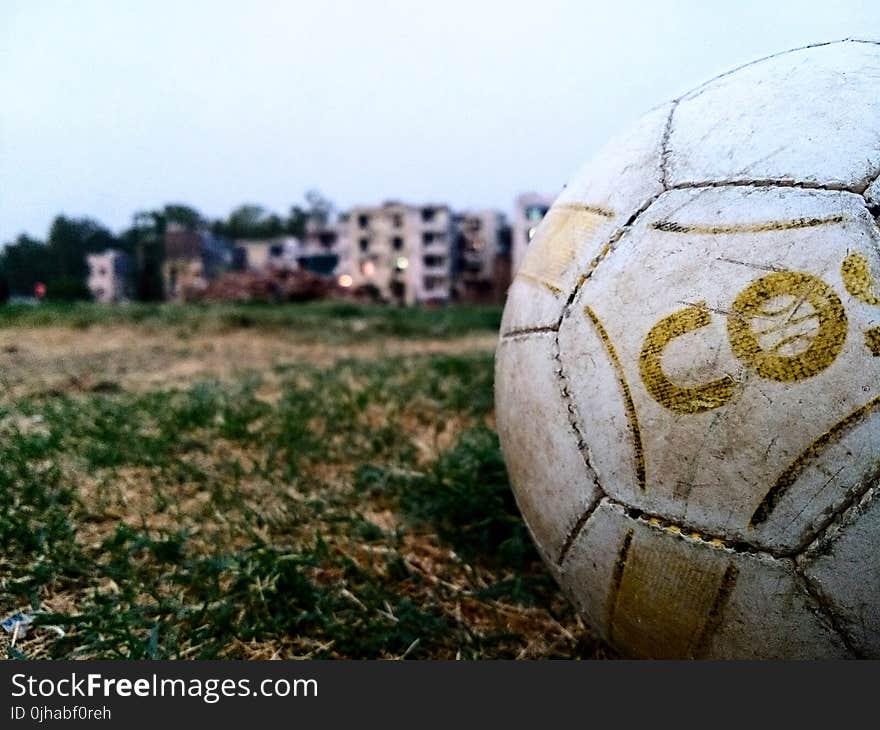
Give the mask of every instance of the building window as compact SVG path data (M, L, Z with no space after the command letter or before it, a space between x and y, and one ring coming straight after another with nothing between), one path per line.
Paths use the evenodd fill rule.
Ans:
M545 206L530 206L525 209L525 216L529 221L534 222L540 221L546 214L549 209Z
M392 225L396 228L402 227L403 223L403 217L400 213L396 213L392 215Z
M319 234L319 242L323 247L328 249L333 247L336 242L337 238L337 234L332 231L326 231Z
M434 242L435 238L435 234L431 232L425 232L422 234L423 244L430 244Z
M369 249L369 238L361 238L359 241L359 245L360 251L365 252Z
M399 251L403 249L404 245L404 240L400 237L393 237L392 240L392 246L395 251Z
M271 257L280 257L283 252L283 246L278 244L274 244L269 247L269 253Z
M445 257L439 256L429 255L423 257L423 262L426 267L437 267L444 266L446 261Z
M437 276L426 276L423 280L424 288L427 290L431 290L443 287L445 286L446 281L445 277Z
M436 214L436 210L431 207L426 207L421 210L421 215L422 221L427 222L434 220Z
M360 228L367 228L369 224L369 215L358 215L358 224Z

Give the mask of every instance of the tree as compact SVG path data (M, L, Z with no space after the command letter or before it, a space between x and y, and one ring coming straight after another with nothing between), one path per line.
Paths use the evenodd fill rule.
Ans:
M321 225L326 225L330 218L335 208L332 202L318 191L313 189L306 192L305 199L308 205L307 214L309 219Z
M277 214L271 213L261 206L254 204L243 204L232 211L226 220L217 220L212 224L211 229L215 236L233 239L253 239L272 238L282 235L285 231L285 223Z
M305 237L306 223L309 216L307 211L300 206L294 205L290 208L287 218L284 220L283 229L286 234L294 237L301 238Z
M120 239L122 248L133 255L135 263L135 297L142 301L159 301L164 299L164 288L162 274L162 264L164 260L164 234L167 227L169 212L174 222L184 226L188 222L193 225L202 218L200 213L187 206L169 205L158 211L139 211L133 215L132 226L121 234Z
M263 224L264 233L264 237L271 238L282 235L284 231L284 225L281 219L278 215L273 213L266 218Z
M112 233L97 221L89 218L74 219L63 216L57 216L51 225L47 242L48 254L52 261L54 278L85 279L88 273L88 267L85 259L86 255L117 247L118 241Z
M198 210L188 205L178 203L166 204L160 214L164 221L162 228L162 233L164 233L164 226L170 223L174 223L190 229L196 229L206 225L206 220Z
M53 262L48 254L48 250L44 242L22 234L14 242L6 245L0 257L0 268L12 295L23 296L32 296L35 284L40 281L44 282L54 276Z
M109 230L97 221L89 218L70 218L59 214L52 222L46 243L22 234L14 242L7 245L0 256L0 268L12 295L32 296L37 282L45 283L48 298L76 299L87 298L86 278L88 274L86 255L117 247L120 242Z
M267 214L265 209L258 205L244 204L233 210L228 217L228 236L234 239L251 238L259 238L262 233L263 224Z

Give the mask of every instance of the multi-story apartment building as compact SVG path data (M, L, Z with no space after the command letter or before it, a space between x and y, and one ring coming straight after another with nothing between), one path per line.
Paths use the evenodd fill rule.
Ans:
M452 212L447 205L410 206L399 202L386 202L380 206L370 207L358 206L349 210L345 226L347 242L350 251L348 264L351 287L362 290L372 290L379 299L406 304L447 301L451 298L453 269L451 252L454 232Z
M313 219L306 221L305 235L298 245L296 257L300 267L321 274L329 275L341 273L343 268L347 269L346 260L350 253L347 237L348 229L346 224L345 215L334 221L324 221Z
M515 276L524 258L529 243L535 234L537 226L546 214L553 202L551 198L537 193L526 193L516 197L512 229L512 271Z
M456 230L454 289L457 298L463 301L478 302L503 301L510 275L505 273L509 268L510 244L510 228L503 213L494 210L467 211L455 216Z

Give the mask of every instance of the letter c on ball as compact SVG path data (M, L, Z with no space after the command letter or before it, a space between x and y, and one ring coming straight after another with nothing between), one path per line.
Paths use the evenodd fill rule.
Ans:
M663 351L674 338L709 325L712 318L705 307L705 302L700 302L663 318L650 330L644 342L640 355L639 365L641 377L650 395L663 406L679 414L697 414L723 406L732 398L736 382L729 374L703 385L692 387L681 387L672 382L662 370L661 361Z

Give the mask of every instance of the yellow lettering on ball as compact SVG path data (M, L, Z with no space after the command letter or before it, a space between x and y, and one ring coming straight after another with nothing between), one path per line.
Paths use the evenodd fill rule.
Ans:
M754 281L737 296L727 321L730 344L736 356L762 377L782 382L800 381L816 375L831 365L842 349L847 335L847 317L841 301L833 289L816 276L801 272L783 271L770 274ZM781 353L785 350L799 347L808 342L804 349L789 355ZM776 339L772 346L764 346L758 337ZM805 331L806 326L815 331ZM802 311L807 304L808 311Z
M661 405L679 414L696 414L723 406L732 398L736 382L731 376L727 375L719 379L694 387L683 387L675 384L663 372L661 361L664 349L674 338L709 325L711 318L704 301L669 315L660 321L649 331L642 348L639 361L640 374L648 392Z
M853 252L849 254L842 263L841 272L844 284L848 293L862 302L872 305L880 305L880 294L874 292L880 291L877 286L868 268L869 263L867 258L862 254Z
M845 287L850 295L862 302L871 305L880 306L880 294L876 293L880 290L868 267L868 259L860 253L850 253L843 262L841 272ZM865 343L874 356L880 356L880 327L870 328L865 333Z
M880 357L880 327L876 327L870 329L865 332L865 339L866 345L875 357Z

